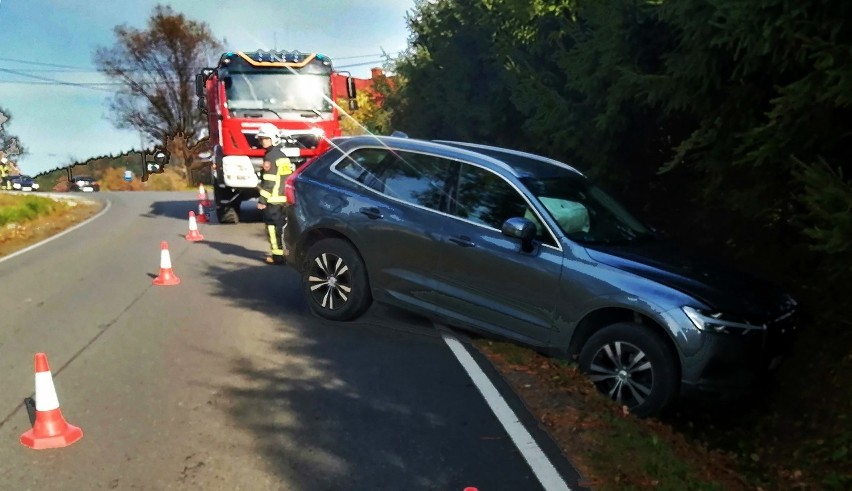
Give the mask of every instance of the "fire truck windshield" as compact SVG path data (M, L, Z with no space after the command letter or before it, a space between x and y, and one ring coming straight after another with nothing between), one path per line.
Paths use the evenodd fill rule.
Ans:
M254 110L267 109L279 114L283 111L330 112L332 108L330 100L331 92L329 76L279 73L233 73L224 78L228 108L232 110Z

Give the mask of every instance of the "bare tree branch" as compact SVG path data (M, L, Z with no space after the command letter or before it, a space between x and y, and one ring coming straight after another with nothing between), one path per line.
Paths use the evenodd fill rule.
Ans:
M110 105L113 123L118 127L136 129L151 138L157 145L169 148L172 156L182 163L189 179L190 166L197 165L197 155L206 145L206 140L199 137L205 121L194 105L194 74L204 67L209 55L221 51L221 45L213 36L207 24L189 19L167 6L159 5L154 8L145 29L138 29L123 25L114 28L116 43L110 47L98 47L95 52L95 66L106 76L121 84Z

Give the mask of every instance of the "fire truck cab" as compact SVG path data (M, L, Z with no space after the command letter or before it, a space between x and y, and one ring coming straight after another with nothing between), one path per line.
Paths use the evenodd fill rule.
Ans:
M264 150L255 137L261 124L272 123L281 130L283 150L296 167L327 149L329 139L341 135L340 119L342 115L335 101L346 98L350 110L357 109L354 81L348 73L334 72L331 60L322 54L281 51L274 52L262 51L248 52L237 51L224 53L215 68L206 68L196 76L196 89L200 109L207 114L212 160L212 180L217 217L220 223L238 223L241 202L257 197ZM346 94L335 94L335 86L346 87ZM332 82L339 77L345 78L345 84Z

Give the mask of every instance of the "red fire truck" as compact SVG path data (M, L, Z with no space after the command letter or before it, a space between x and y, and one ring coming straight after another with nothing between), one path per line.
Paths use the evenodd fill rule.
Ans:
M323 54L275 51L224 52L215 68L206 68L196 76L196 92L199 98L199 108L207 113L212 155L212 175L217 217L220 223L238 223L241 202L257 197L263 151L256 137L259 125L273 122L281 131L285 152L296 166L328 149L328 139L341 135L337 102L341 98L347 98L349 109L356 109L354 79L347 73L334 71L331 60ZM346 87L346 94L337 94L334 87Z

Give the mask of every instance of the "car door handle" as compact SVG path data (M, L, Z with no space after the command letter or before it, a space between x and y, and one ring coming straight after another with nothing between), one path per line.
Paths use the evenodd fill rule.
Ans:
M371 219L380 219L384 217L381 212L378 208L372 207L363 207L358 211Z
M465 247L474 247L475 243L471 241L469 237L465 236L461 236L457 237L450 237L448 240L460 246Z

